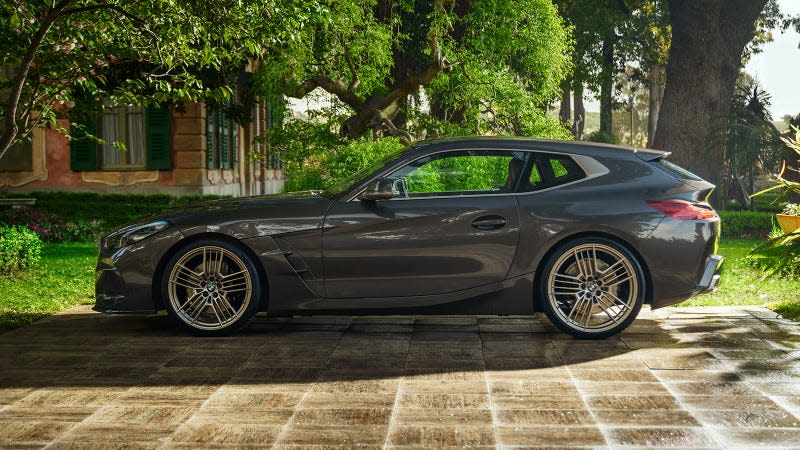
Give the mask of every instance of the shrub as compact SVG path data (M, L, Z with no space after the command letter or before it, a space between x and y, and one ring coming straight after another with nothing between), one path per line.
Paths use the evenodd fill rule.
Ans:
M96 219L74 222L64 220L56 214L47 213L31 208L23 207L4 211L0 215L0 219L8 225L25 227L34 232L45 242L88 242L96 240L103 231L103 222Z
M114 194L54 191L52 192L37 192L22 194L14 193L7 196L20 196L36 198L36 206L30 210L35 210L39 215L55 216L60 221L73 224L66 234L82 233L81 229L88 227L102 228L107 231L145 216L156 214L171 208L197 202L222 198L221 196L186 196L180 197L163 194ZM13 211L0 209L0 222L10 223L6 219ZM29 222L15 222L15 224L27 226ZM97 222L93 226L92 221Z
M366 167L391 155L402 149L404 145L396 138L384 138L376 141L370 140L353 140L344 145L327 148L303 155L286 155L285 166L287 180L283 190L287 192L326 188Z
M42 242L36 233L26 228L13 226L0 225L0 274L7 275L27 270L34 266L41 258Z
M722 221L722 234L724 237L745 238L759 237L760 238L765 237L773 230L773 220L774 214L770 212L756 211L733 211L725 210L723 211L718 211Z

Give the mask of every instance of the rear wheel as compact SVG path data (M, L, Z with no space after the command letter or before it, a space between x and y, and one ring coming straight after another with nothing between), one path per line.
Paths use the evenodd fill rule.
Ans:
M559 329L578 338L601 339L617 334L627 327L636 318L644 300L646 288L643 270L635 257L623 246L612 240L599 237L587 237L568 242L558 248L550 257L545 264L539 286L539 290L547 316Z
M256 268L248 256L235 246L223 241L207 240L190 244L174 254L166 266L166 275L162 287L162 292L168 311L179 325L200 336L218 336L230 334L247 324L257 311L261 292L261 285Z

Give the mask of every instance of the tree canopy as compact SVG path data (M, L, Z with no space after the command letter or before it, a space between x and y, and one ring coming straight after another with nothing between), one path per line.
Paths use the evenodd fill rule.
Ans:
M222 99L229 95L231 79L249 59L261 57L267 48L294 40L310 17L324 15L326 10L315 1L287 2L279 0L147 0L55 0L51 2L28 0L10 0L0 4L0 97L4 100L0 108L3 124L0 136L0 158L14 142L27 136L34 127L48 124L57 126L57 113L77 106L98 107L108 104L180 102L208 98Z
M432 2L421 0L342 0L332 4L328 15L321 16L300 32L301 38L270 49L254 80L260 94L275 93L301 98L318 87L327 91L348 107L350 114L341 124L340 134L353 138L370 131L374 136L387 135L411 137L401 126L414 113L408 105L409 95L419 98L422 87L431 106L446 112L440 118L461 124L467 132L529 134L556 132L556 122L545 119L542 107L557 97L559 84L570 70L570 37L550 0L512 0L490 1L436 0Z

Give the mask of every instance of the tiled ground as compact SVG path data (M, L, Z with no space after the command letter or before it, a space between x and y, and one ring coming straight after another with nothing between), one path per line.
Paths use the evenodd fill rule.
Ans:
M99 448L190 448L219 446L296 448L321 447L577 447L800 447L800 327L761 309L670 309L643 312L631 328L619 337L597 342L577 341L555 331L545 318L452 316L432 317L258 319L244 332L232 338L200 339L175 332L164 317L144 318L104 316L81 307L0 336L0 447Z

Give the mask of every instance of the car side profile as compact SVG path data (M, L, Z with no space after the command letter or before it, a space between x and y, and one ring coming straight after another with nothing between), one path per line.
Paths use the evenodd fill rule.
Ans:
M101 240L96 279L96 310L115 313L149 313L165 309L179 325L201 336L227 335L241 328L260 310L270 316L312 315L469 314L519 315L543 311L560 330L580 338L604 338L620 332L633 322L644 303L660 309L716 287L722 257L715 254L719 233L719 218L706 201L715 186L668 161L669 153L597 144L517 138L473 137L419 142L325 190L213 201L163 213L114 231Z

